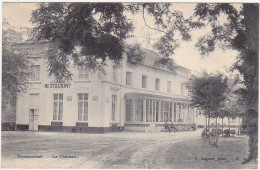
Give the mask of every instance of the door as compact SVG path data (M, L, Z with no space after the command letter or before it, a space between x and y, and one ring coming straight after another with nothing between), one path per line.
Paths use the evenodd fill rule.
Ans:
M38 130L38 119L39 121L38 109L30 109L29 112L30 121L29 124L29 130Z
M29 93L29 130L38 130L39 113L39 94L35 93L31 93L30 95Z

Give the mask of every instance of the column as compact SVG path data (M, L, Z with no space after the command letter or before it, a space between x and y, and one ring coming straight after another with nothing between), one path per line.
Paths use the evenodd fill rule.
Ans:
M186 122L189 123L189 107L190 106L186 105Z
M171 118L172 122L174 122L174 103L172 101L171 104L172 109Z
M164 122L164 102L162 100L162 122Z
M145 101L148 102L148 108L146 108L147 112L146 114L148 114L146 116L147 122L150 122L150 100L148 99Z
M167 119L168 123L170 121L171 107L171 102L168 102L168 117L167 115L168 121Z
M158 122L161 122L161 101L159 99L159 103L158 116Z
M135 117L136 113L135 104L136 100L134 98L133 101L133 120L131 121L135 121Z
M156 122L156 116L157 118L156 113L156 108L157 110L156 104L156 100L154 100L155 109L154 110L154 115L155 117L154 122Z
M143 122L146 122L146 99L143 99Z
M179 116L179 106L177 102L176 104L176 122L178 122Z
M191 116L190 107L188 105L188 122L191 123Z
M182 103L182 118L183 122L187 121L184 119L186 119L185 115L186 116L185 112L186 114L186 110L185 106L186 108L185 104Z
M179 118L182 119L182 112L183 108L182 110L182 105L183 104L179 103Z
M154 102L155 101L151 100L151 106L150 104L151 111L150 109L151 113L150 111L151 118L151 122L153 122L154 115L153 114L153 106Z

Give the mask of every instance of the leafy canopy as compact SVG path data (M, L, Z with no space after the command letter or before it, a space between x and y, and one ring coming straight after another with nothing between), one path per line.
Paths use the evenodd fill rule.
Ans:
M225 93L227 89L227 77L225 77L221 74L209 74L205 72L204 72L199 76L195 76L193 75L189 80L186 86L189 90L191 95L191 105L198 108L203 110L204 112L212 117L218 117L219 115L219 110L221 106L221 105L225 100Z
M127 45L125 41L128 34L132 32L134 28L132 22L126 18L126 12L134 14L139 13L143 14L143 20L148 28L157 30L163 35L155 46L166 58L175 53L173 50L179 46L179 42L175 34L178 33L184 41L192 39L188 31L192 28L202 26L197 22L192 22L191 18L185 19L181 13L172 9L172 3L41 3L37 9L33 11L31 21L36 25L33 31L35 37L41 40L47 40L51 42L50 49L48 54L49 74L54 75L59 80L64 78L70 80L72 76L68 68L72 60L75 65L86 65L90 69L101 69L108 59L116 63L121 61L125 52L128 62L135 64L142 61L142 54L140 51L140 45ZM146 21L145 14L151 15L155 20L154 27L147 25ZM167 31L161 31L167 27L171 28Z

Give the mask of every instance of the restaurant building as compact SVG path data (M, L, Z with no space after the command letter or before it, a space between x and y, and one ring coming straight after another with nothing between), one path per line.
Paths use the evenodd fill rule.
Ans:
M45 57L49 42L39 42L37 43L23 43L17 44L17 47L28 53L27 56L33 64L32 67L33 74L29 83L29 90L25 93L20 95L17 100L16 129L21 130L57 131L80 132L89 132L100 133L123 130L132 131L147 131L158 132L163 130L165 122L172 122L178 125L185 126L195 122L196 116L196 111L189 106L188 91L185 87L185 83L188 79L190 70L175 63L173 71L164 65L157 65L156 61L161 58L160 54L148 49L142 49L143 55L143 61L134 66L129 64L124 58L120 66L112 64L114 62L108 62L104 69L106 74L101 74L89 71L85 68L71 65L70 70L73 75L73 81L62 83L57 83L54 77L49 77L47 61Z

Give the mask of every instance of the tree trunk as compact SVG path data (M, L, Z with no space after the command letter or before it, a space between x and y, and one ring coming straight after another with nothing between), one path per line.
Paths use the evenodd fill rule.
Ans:
M239 118L237 118L238 122L237 134L239 137L240 133L240 124L239 126L240 121L239 123Z
M228 118L228 123L229 133L230 131L230 118Z
M206 124L204 125L206 125L205 127L206 131L208 129L207 122L207 116L205 115Z
M217 149L218 145L218 130L217 119L219 118L216 118L216 124L215 129L216 127L215 134L216 140L216 144L215 145Z
M208 115L208 134L210 135L210 119L210 115ZM209 145L211 141L210 140L210 136L209 137Z
M208 115L208 131L210 131L210 115Z
M256 82L258 82L258 72L259 68L258 64L259 54L259 5L258 3L246 4L247 3L243 4L243 10L245 21L245 32L246 42L248 45L248 49L252 50L256 52L256 55L252 55L251 61L254 61L256 64L253 69L255 70L255 73L250 77L254 77L256 79L250 79L246 80L247 87L249 91L246 97L247 106L249 110L252 108L253 112L248 111L248 113L251 118L251 120L258 120L258 86ZM248 130L254 132L248 134L249 138L249 156L248 160L253 159L258 159L258 126L258 121L255 121L255 124L251 124ZM255 113L254 116L252 116L252 113Z
M224 117L222 117L222 138L224 134L224 131L223 133L224 130L224 122L223 124Z

